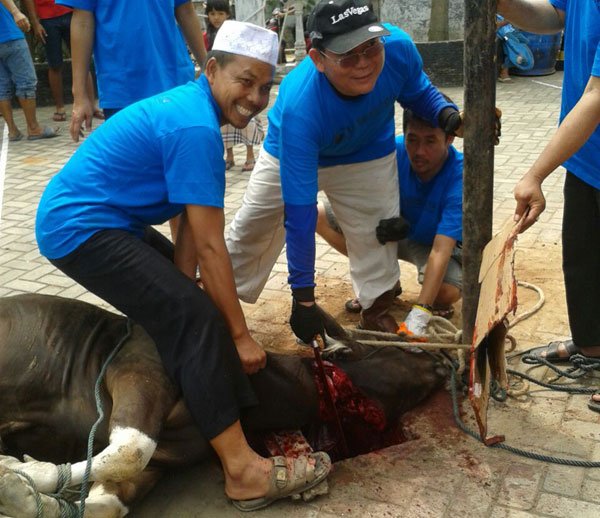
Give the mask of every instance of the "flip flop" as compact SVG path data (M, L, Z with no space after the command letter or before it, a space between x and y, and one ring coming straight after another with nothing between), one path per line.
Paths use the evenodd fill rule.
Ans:
M23 139L23 135L20 131L18 134L12 137L9 137L9 142L15 142L19 141Z
M52 117L53 121L58 122L66 121L67 119L67 117L66 112L55 112Z
M352 299L349 299L345 302L344 307L347 312L352 313L359 313L362 311L362 307L359 302L357 297ZM395 284L394 288L394 297L397 297L402 294L402 288L399 281Z
M247 172L252 171L255 165L255 161L253 160L251 161L246 161L244 165L241 170L244 172Z
M282 456L271 457L273 464L269 489L264 497L246 500L231 500L232 504L240 511L254 511L266 507L277 500L300 494L316 486L326 478L331 469L331 460L325 452L318 452L292 459L292 468L288 471L286 458ZM315 460L314 466L308 462L309 457Z
M231 168L235 166L235 164L233 160L226 160L226 170L230 170Z
M347 312L352 313L360 313L362 309L362 307L359 302L357 298L352 298L354 299L349 299L345 302L344 307Z
M48 126L44 126L44 127L41 133L37 135L29 135L26 140L37 140L51 138L55 137L59 134L60 130L60 128L52 128Z
M600 402L593 400L590 396L590 400L588 402L588 408L592 410L593 411L600 413ZM596 391L593 395L600 395L600 391Z
M95 118L101 120L105 120L105 116L102 110L100 109L95 109L93 112L93 118Z
M443 307L434 307L432 311L433 316L438 316L446 319L450 319L453 317L454 313L454 307L450 305L451 306Z
M523 356L522 360L526 363L529 363L524 360L528 357L534 357L534 359L545 360L551 363L564 363L569 362L570 357L576 354L582 354L579 348L574 343L572 339L569 339L564 341L553 341L544 346L531 349L528 353ZM562 345L567 354L566 356L562 356L559 347ZM545 356L540 355L542 352L546 352Z

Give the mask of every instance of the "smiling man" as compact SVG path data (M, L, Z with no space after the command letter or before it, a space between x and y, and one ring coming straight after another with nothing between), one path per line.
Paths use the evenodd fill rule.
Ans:
M463 155L452 146L454 137L420 118L407 108L403 115L403 135L396 138L401 217L382 220L373 231L381 244L398 241L398 258L416 265L421 289L416 301L404 323L403 331L417 335L424 335L432 313L448 317L452 316L454 303L460 299L462 292L462 217ZM319 205L317 232L332 246L341 253L348 255L346 243L330 204ZM361 309L358 299L346 301L346 309L354 313Z
M220 125L227 123L242 128L267 105L278 51L277 36L264 28L228 20L219 31L203 75L198 80L131 105L113 116L88 138L46 188L39 205L36 223L36 235L40 251L59 269L142 326L154 340L168 374L180 389L190 412L220 458L225 472L225 491L238 507L247 510L266 506L274 500L310 488L326 476L331 465L326 454L316 454L298 461L280 458L275 462L259 456L248 446L240 424L240 410L257 402L245 373L252 374L265 366L266 354L250 335L236 294L232 270L224 240L224 215L225 167ZM150 225L160 224L182 213L176 248ZM196 285L196 272L199 265L205 291Z
M268 132L240 209L231 225L227 245L232 258L239 297L246 302L257 301L285 241L293 299L290 323L296 335L306 343L324 330L314 304L315 236L318 190L325 191L334 209L347 241L353 287L362 307L361 324L364 328L395 332L398 326L388 311L394 299L394 287L399 277L396 245L379 245L373 231L380 220L399 216L398 186L394 133L394 111L396 102L412 110L435 127L440 126L452 134L461 125L461 119L455 105L446 101L423 72L421 59L415 46L406 33L389 24L380 24L369 3L363 0L323 0L316 5L306 24L313 44L308 57L283 79L276 102L269 114Z

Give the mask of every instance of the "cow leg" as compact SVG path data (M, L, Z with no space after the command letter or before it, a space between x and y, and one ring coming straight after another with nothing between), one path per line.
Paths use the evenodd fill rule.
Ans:
M36 518L40 516L47 518L59 518L63 516L59 503L55 498L41 493L36 494L36 490L32 488L28 481L9 469L0 466L0 512L0 516L10 516L22 518ZM117 495L116 486L112 488L99 484L95 484L86 500L84 517L89 518L122 518L128 513L128 509L122 504Z
M60 510L58 501L43 494L39 494L39 502L41 505L41 511L38 515L38 499L36 498L35 491L26 480L10 469L0 465L0 513L10 516L24 518L35 518L39 515L50 518L60 518Z
M156 449L156 441L137 429L126 427L115 426L110 433L110 441L108 447L92 458L89 481L99 481L110 480L118 482L131 479L143 471ZM58 489L58 467L53 463L38 461L26 456L26 461L22 462L12 457L2 456L0 460L0 465L12 470L18 470L28 475L32 480L38 490L44 493L54 492ZM84 479L87 466L87 460L71 464L71 486L81 484Z

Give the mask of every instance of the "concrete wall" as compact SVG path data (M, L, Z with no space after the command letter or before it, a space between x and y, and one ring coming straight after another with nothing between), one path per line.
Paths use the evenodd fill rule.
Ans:
M429 41L429 23L431 16L431 12L432 0L380 0L381 20L396 24L404 30L417 42ZM463 39L464 4L463 0L447 0L448 4L448 40L454 40Z

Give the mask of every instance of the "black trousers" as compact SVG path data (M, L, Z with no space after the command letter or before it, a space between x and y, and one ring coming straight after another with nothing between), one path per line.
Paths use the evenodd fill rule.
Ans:
M563 256L563 266L569 322L574 343L579 347L594 346L600 347L600 316L598 299L600 295L600 191L582 181L571 173L567 172L564 187L564 208L562 234Z
M171 242L149 226L143 240L128 232L114 229L100 231L67 256L50 262L67 275L142 326L155 342L167 373L180 389L186 404L205 437L210 441L239 419L241 408L256 404L256 399L248 378L244 372L233 341L223 318L207 294L192 280L179 271L173 263L173 246Z

